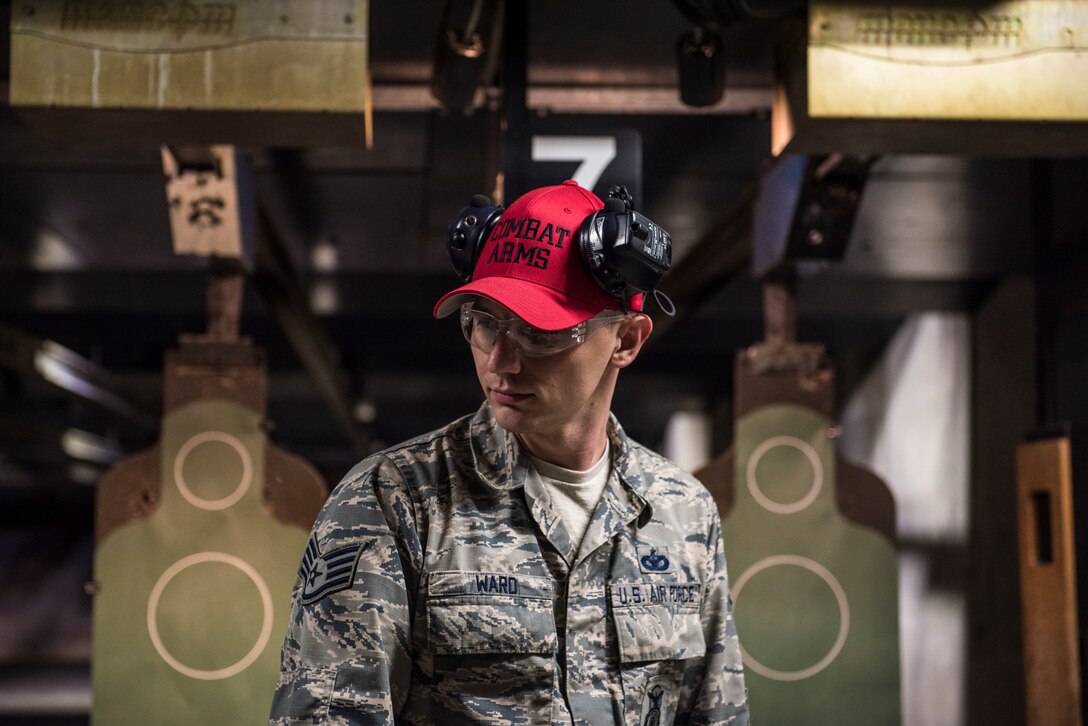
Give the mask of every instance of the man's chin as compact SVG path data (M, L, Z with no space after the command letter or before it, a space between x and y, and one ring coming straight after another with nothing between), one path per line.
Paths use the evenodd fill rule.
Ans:
M523 408L491 401L490 403L493 415L500 426L504 429L515 434L525 432L529 427L531 417Z

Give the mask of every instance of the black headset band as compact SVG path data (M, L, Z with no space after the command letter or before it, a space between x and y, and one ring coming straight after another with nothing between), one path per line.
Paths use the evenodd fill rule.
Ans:
M671 238L664 229L633 209L633 199L626 187L611 188L603 207L589 215L580 225L577 234L577 244L585 269L598 286L608 294L622 300L624 309L628 309L632 295L654 291L671 264ZM447 250L455 270L465 283L470 280L480 255L492 230L503 214L504 207L492 204L489 198L476 194L452 222L447 233Z

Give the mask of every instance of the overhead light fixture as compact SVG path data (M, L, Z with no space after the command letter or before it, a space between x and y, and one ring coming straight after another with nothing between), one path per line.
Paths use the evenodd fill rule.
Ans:
M485 13L492 0L473 0L470 4L462 0L450 0L446 6L436 42L431 88L431 93L443 109L463 111L472 108L488 61L488 46L483 39L491 22L490 12Z
M123 453L115 441L89 432L73 428L68 428L61 435L61 449L70 457L79 461L105 465L112 465L122 457Z
M158 423L158 416L146 410L119 392L119 387L113 377L95 364L72 351L50 340L42 340L32 352L32 369L48 382L75 395L92 401L141 423L155 427Z
M336 314L340 309L340 302L338 288L334 282L327 280L321 280L314 284L310 291L310 305L314 315L325 316Z
M47 272L78 270L85 266L84 257L72 242L53 230L43 229L38 234L35 239L29 255L30 266L33 270Z
M377 417L377 409L375 404L372 399L364 398L357 401L353 409L353 415L358 422L364 424L373 424Z
M679 37L676 47L681 101L685 104L694 107L712 106L723 98L725 83L725 48L721 35L713 29L698 26Z
M69 478L75 483L87 486L95 485L100 479L103 473L102 470L89 464L78 462L72 462L66 468L66 472Z
M684 104L695 107L711 106L720 101L724 93L726 56L722 31L737 23L750 20L771 20L792 16L802 16L806 6L804 0L673 0L673 4L695 27L680 37L676 45L681 97Z
M336 273L339 269L339 247L333 242L327 239L318 241L311 249L311 266L315 272L327 274Z

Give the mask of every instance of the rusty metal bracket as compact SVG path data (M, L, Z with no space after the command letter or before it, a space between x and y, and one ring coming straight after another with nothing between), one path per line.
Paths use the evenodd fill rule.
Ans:
M761 180L753 221L754 274L760 278L784 262L833 261L844 256L873 158L856 158L833 154L824 156L789 155L780 159Z
M825 348L824 344L796 342L797 316L796 289L796 277L791 267L785 265L763 280L763 298L765 339L745 350L745 362L750 372L755 375L796 371L803 387L817 385L825 366Z

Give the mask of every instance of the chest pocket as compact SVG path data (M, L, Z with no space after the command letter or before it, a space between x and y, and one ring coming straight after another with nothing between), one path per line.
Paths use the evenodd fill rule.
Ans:
M608 587L617 636L621 663L628 664L650 661L679 660L705 656L706 646L700 615L702 588L700 584L669 581L642 580L629 582L614 582Z
M483 572L441 571L430 574L426 605L429 645L434 655L519 653L524 654L555 654L559 646L552 607L552 581L544 577Z

